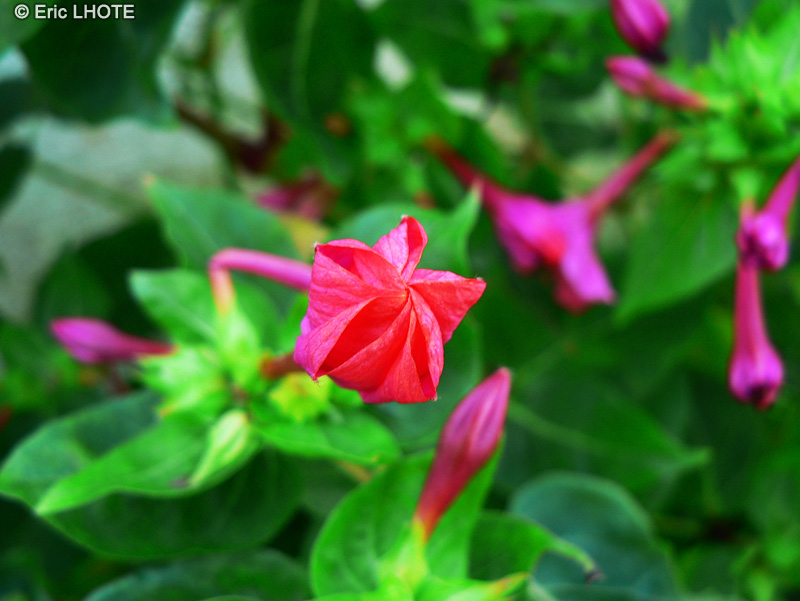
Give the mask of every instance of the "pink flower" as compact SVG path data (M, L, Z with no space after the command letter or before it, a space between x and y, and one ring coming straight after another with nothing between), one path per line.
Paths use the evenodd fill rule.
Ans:
M663 42L670 28L670 18L668 12L658 0L611 0L611 12L614 23L621 37L635 50L640 54L654 61L663 62L666 58L661 48Z
M215 302L220 311L225 312L230 308L234 298L233 282L230 273L232 271L239 271L260 276L277 282L300 291L308 290L311 280L311 267L304 262L277 256L257 251L233 248L227 248L218 252L210 259L207 270Z
M310 176L292 183L280 186L260 195L257 200L258 204L267 209L281 213L294 213L310 220L320 220L327 212L335 193L332 187L316 176Z
M732 394L741 402L754 405L758 409L765 410L772 406L782 385L784 376L782 361L770 342L764 321L760 295L758 269L752 263L740 260L737 265L734 316L734 338L733 349L729 365L728 383Z
M635 97L642 97L671 108L692 111L703 111L708 107L705 98L695 92L681 87L658 75L648 63L640 58L627 56L615 56L606 60L606 68L617 86L626 93Z
M776 271L787 264L789 256L789 241L787 235L787 221L800 184L800 157L798 157L782 176L764 207L756 213L750 207L746 207L741 226L736 238L742 260L753 263L763 270Z
M471 480L489 460L497 448L503 429L508 405L511 382L510 372L506 368L501 368L474 388L458 405L448 419L441 432L434 459L415 510L415 520L422 524L426 537L430 537L441 518Z
M451 149L440 142L431 144L432 149L465 186L479 186L485 208L492 218L499 240L506 250L515 269L526 275L541 267L552 270L556 279L555 297L558 303L570 311L579 312L594 304L612 304L616 297L594 245L598 220L611 204L625 192L653 161L660 157L674 142L674 136L665 133L657 136L633 158L596 189L577 200L553 204L534 196L525 196L506 189L494 182L471 165Z
M174 350L171 345L126 334L118 330L111 325L101 320L85 318L64 318L51 321L51 330L54 336L72 357L84 363L107 363L134 360L144 356L169 354Z
M436 397L436 390L443 367L443 345L448 341L468 310L482 295L486 283L478 279L467 279L450 272L416 269L428 239L426 233L416 218L404 217L399 226L384 236L372 247L356 240L339 240L317 246L309 291L309 306L295 350L295 359L314 379L326 374L341 386L359 391L365 402L375 403L393 401L404 403L422 402Z

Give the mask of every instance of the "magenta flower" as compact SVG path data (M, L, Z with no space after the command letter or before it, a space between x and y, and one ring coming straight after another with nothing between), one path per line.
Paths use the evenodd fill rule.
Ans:
M307 291L311 282L311 266L303 262L257 251L233 248L227 248L218 252L210 259L207 270L216 305L221 312L225 312L229 310L234 298L234 292L233 283L230 272L239 271L260 276L277 282L300 291Z
M704 111L707 107L707 103L704 97L695 92L679 86L660 76L655 71L647 62L637 57L623 56L615 56L606 60L606 68L617 86L626 93L634 97L642 97L670 108L692 111Z
M733 349L729 365L728 383L732 394L743 403L751 404L762 411L771 407L782 385L784 376L782 361L770 342L764 321L760 292L758 268L750 262L740 260L737 265L734 313L734 336Z
M101 320L85 318L64 318L53 320L50 325L53 335L72 357L83 363L108 363L134 360L144 356L169 354L174 350L171 345L126 334L118 330L111 325Z
M577 313L594 304L612 304L616 297L601 261L594 248L597 223L604 212L642 175L644 171L674 143L674 136L665 133L657 136L643 149L604 183L581 198L572 201L553 204L534 196L524 196L506 189L491 180L442 143L431 143L432 149L465 186L478 186L485 208L491 217L500 242L505 248L515 269L521 273L528 274L540 267L550 269L554 274L556 283L555 298L564 308Z
M664 62L666 58L661 48L663 42L670 28L670 18L668 12L658 0L611 0L611 12L614 23L621 37L635 50L641 55L657 62Z
M789 240L787 234L787 226L788 218L800 185L800 157L798 157L782 176L764 207L759 212L753 212L749 206L745 208L740 230L737 234L736 240L740 255L744 261L751 262L763 270L776 271L787 264L789 256Z
M430 537L442 517L472 479L489 460L497 448L503 429L508 405L511 382L510 372L506 368L501 368L474 388L456 407L443 427L437 444L436 453L417 504L414 519L423 526L426 539Z
M317 246L310 284L308 312L302 323L302 334L297 341L294 358L314 379L326 374L343 387L359 391L365 402L376 403L392 401L412 403L434 399L443 367L443 345L448 341L468 310L482 295L486 283L478 279L467 279L450 272L416 269L428 240L426 232L416 218L404 217L399 226L384 236L372 247L356 240L338 240Z

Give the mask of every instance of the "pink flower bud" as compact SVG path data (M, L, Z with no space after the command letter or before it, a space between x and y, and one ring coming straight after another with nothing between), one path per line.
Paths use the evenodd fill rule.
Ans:
M643 56L658 62L664 62L666 58L661 48L663 42L670 28L670 18L668 12L658 0L611 0L611 12L614 23L621 37L635 50Z
M411 217L404 217L399 226L384 236L372 247L356 240L339 240L317 246L311 277L308 312L301 325L302 333L296 344L295 359L314 379L326 374L343 387L359 391L365 402L375 403L393 401L404 403L422 402L436 397L436 390L443 367L443 345L448 341L468 310L482 295L486 283L478 279L467 279L450 272L416 269L428 238L419 221Z
M658 135L638 153L599 187L577 200L553 204L534 196L524 196L503 188L471 165L450 148L439 142L430 145L432 150L464 185L478 187L485 207L491 217L500 242L505 248L516 270L527 275L541 266L554 272L556 283L555 298L567 311L580 312L594 304L612 304L616 296L594 247L597 223L602 214L676 141L673 134L663 133Z
M169 354L174 350L171 345L126 334L118 330L104 321L86 318L63 318L51 321L51 330L54 336L72 357L83 363L107 363L134 360L144 356Z
M438 442L435 456L416 507L415 520L423 526L426 538L430 537L442 517L472 479L491 458L497 447L502 434L508 405L511 382L510 372L506 368L501 368L482 382L465 397L454 410L443 427Z
M750 207L746 207L741 226L736 238L737 245L743 260L754 264L764 270L775 271L785 266L788 261L790 244L787 234L787 221L800 185L800 157L798 157L782 176L764 207L759 212L753 212Z
M732 394L741 402L754 405L758 409L765 410L772 406L783 382L783 363L769 340L764 321L760 293L758 271L757 267L751 263L740 260L737 265L734 316L734 336L733 349L729 365L728 383Z
M618 87L627 94L636 97L642 97L671 108L692 111L704 111L707 107L706 100L700 95L690 90L681 87L658 75L648 63L638 57L620 56L608 58L606 64L607 70Z
M311 267L306 263L257 251L232 248L220 250L211 258L207 269L215 301L219 310L225 313L230 307L234 298L234 290L230 271L239 271L256 275L275 281L300 291L305 291L309 289L311 278Z

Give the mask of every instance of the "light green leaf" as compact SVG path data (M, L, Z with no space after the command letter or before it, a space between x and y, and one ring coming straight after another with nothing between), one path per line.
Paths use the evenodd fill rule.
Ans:
M430 463L430 454L425 454L397 463L346 497L329 517L312 550L311 565L312 586L317 595L330 595L340 593L361 593L375 590L379 584L379 560L390 551L408 527ZM477 518L497 462L492 461L475 478L445 515L427 545L427 558L431 573L444 578L464 578L467 574L467 547L473 524Z
M308 457L337 459L365 465L382 465L396 459L400 453L399 448L392 433L376 419L360 411L347 411L340 414L336 413L324 415L314 420L300 423L288 422L276 422L259 424L255 426L268 444L284 452Z

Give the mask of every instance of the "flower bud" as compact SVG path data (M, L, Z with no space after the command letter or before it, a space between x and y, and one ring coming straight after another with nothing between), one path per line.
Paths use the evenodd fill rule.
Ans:
M472 479L489 460L495 452L502 434L509 399L511 376L507 369L501 368L474 388L456 407L445 424L440 435L435 455L415 511L415 522L422 524L426 538L430 537L442 517Z
M751 263L739 259L737 266L734 317L734 336L733 349L729 365L728 383L732 393L739 401L752 405L761 410L771 407L782 385L784 376L782 361L769 340L763 316L757 267Z
M118 330L111 325L101 320L85 318L64 318L51 321L51 331L59 342L74 359L84 363L107 363L134 360L144 356L169 354L174 350L171 345L126 334Z
M658 75L650 65L645 61L636 57L622 56L607 58L606 66L609 73L617 86L624 92L635 97L642 97L670 108L692 111L704 111L707 107L706 100L700 95L690 90L681 87Z
M752 263L761 269L775 271L785 266L789 258L790 245L787 233L788 218L800 185L800 157L785 171L764 207L756 213L749 206L745 207L741 227L737 235L736 240L742 260Z
M658 0L611 0L611 12L614 23L621 37L635 50L641 55L656 62L664 62L666 58L661 47L670 27L670 18L668 12Z
M230 271L239 271L256 275L275 281L300 291L307 291L310 285L311 277L311 267L306 263L257 251L233 248L227 248L218 252L210 259L207 270L211 285L213 295L218 308L222 312L229 310L234 298L234 290Z

